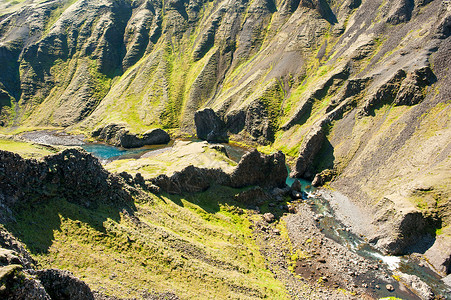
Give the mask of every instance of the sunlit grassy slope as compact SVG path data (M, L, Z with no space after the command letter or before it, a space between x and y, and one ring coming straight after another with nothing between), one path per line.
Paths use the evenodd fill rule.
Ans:
M237 191L220 187L211 189L204 193L186 197L149 195L148 199L138 201L133 208L124 208L101 206L95 209L87 209L67 202L63 199L54 199L47 203L21 209L18 213L17 222L8 225L9 229L22 239L43 268L59 268L69 270L86 282L94 289L109 295L133 297L140 297L147 293L167 291L175 293L185 299L287 299L284 287L265 267L265 261L252 237L248 213L231 200Z

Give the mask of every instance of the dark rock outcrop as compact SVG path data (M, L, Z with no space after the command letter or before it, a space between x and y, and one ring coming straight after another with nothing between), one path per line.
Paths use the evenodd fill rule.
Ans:
M247 132L251 135L254 140L262 144L265 144L269 142L274 141L274 129L272 125L266 108L264 104L260 101L253 101L247 109L246 113L245 122L245 128Z
M389 16L387 20L387 22L393 25L395 25L409 21L411 17L413 9L414 9L414 1L412 0L400 0L396 1L393 1L393 6Z
M161 175L151 180L152 185L158 186L163 191L174 194L193 193L204 191L214 184L239 188L250 186L258 186L264 188L285 187L285 181L288 174L285 164L285 156L281 151L271 155L263 155L255 150L244 155L239 163L229 175L220 169L213 169L199 168L192 166L187 167L181 171L175 173L171 176Z
M109 144L116 145L120 145L119 137L122 135L125 130L125 126L124 125L116 124L109 124L104 127L101 127L95 130L91 133L91 136L101 141L103 141Z
M17 252L2 244L0 248L0 298L5 300L32 299L42 300L59 299L68 299L93 300L94 296L88 285L74 276L71 272L55 269L35 270L35 267L29 263L28 258L30 255L27 251L23 252ZM0 236L8 236L14 240L10 233L0 227ZM19 244L19 248L23 249L19 242L15 241L15 245Z
M152 145L165 144L169 142L170 138L169 134L165 131L159 128L146 131L142 135L130 133L130 131L126 129L124 125L112 124L97 129L91 133L92 137L96 138L101 141L114 145L118 147L129 148L137 148L142 147L146 145Z
M396 97L400 88L401 84L406 77L407 74L404 70L400 69L385 83L380 86L374 95L370 96L365 102L363 106L358 113L359 116L366 116L370 114L372 110L376 109L376 108L388 103L392 103Z
M49 295L53 299L93 300L95 299L88 285L82 281L77 278L70 272L57 269L46 269L32 272L42 284Z
M312 182L312 184L314 187L318 187L323 185L327 182L331 180L332 180L335 175L334 171L329 169L325 170L324 170L320 173L316 174Z
M297 158L295 166L292 172L291 177L302 177L309 178L313 176L312 171L313 166L312 165L315 158L322 146L325 139L325 135L324 131L321 126L317 126L312 129L304 139L300 149L298 158Z
M227 182L227 176L221 169L212 169L198 168L193 166L189 166L182 170L183 171L176 172L171 176L161 175L151 180L152 184L159 187L163 191L173 194L194 193L207 190L212 184L223 184Z
M194 118L196 129L197 138L211 142L228 142L228 139L226 131L226 127L224 122L213 110L209 108L205 108L196 112Z
M235 200L240 203L247 205L260 205L266 201L270 200L270 195L260 187L254 187L250 189L239 193L235 195Z
M286 184L285 182L288 174L285 163L285 155L280 151L270 155L263 155L256 150L253 150L242 157L238 165L230 175L230 186L237 188L253 185L257 185L263 187L279 187L283 188Z
M96 158L83 150L69 149L57 154L45 157L42 161L30 159L23 159L20 155L5 151L0 151L0 192L5 203L9 208L22 203L38 202L56 196L65 197L67 201L79 204L87 207L94 206L101 202L131 203L131 197L123 190L120 178L107 172Z
M244 129L246 119L246 115L245 111L241 110L237 110L230 112L225 116L225 120L226 126L228 131L234 134L238 134L240 132Z
M431 84L435 81L435 77L429 66L414 70L412 73L407 74L407 76L404 80L401 85L398 93L394 102L395 105L407 105L411 106L419 103L424 100L425 97L424 88Z
M147 131L141 136L127 132L124 132L119 138L121 146L125 148L137 148L142 147L146 145L150 145L165 144L169 142L170 138L169 134L165 131L161 129L152 129Z

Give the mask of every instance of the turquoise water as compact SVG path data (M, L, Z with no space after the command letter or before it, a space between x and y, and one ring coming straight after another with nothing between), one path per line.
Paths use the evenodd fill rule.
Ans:
M166 145L151 145L136 149L128 149L122 148L100 143L83 144L85 145L80 146L85 150L101 160L106 160L127 159L138 158L144 154L153 151L172 147L173 141ZM244 148L228 145L230 144L222 144L226 148L229 158L238 163L241 158L248 150ZM188 139L194 142L201 140Z
M86 145L82 145L82 148L96 157L100 159L105 159L103 160L110 159L116 157L118 157L126 153L126 149L122 150L116 147L103 144L84 144Z
M84 150L90 153L94 156L102 160L113 160L117 159L138 158L145 153L156 150L165 148L171 146L167 145L158 145L146 146L142 148L134 149L126 149L99 143L94 143L92 144L85 144L81 146Z

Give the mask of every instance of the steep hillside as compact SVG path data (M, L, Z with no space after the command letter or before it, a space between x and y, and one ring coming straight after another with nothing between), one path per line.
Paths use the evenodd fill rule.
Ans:
M269 152L278 149L291 156L292 172L294 176L312 179L318 184L332 181L331 186L345 193L373 215L373 241L390 253L404 253L419 236L441 228L435 234L436 248L450 243L451 125L450 87L451 43L451 3L443 0L250 0L174 0L163 0L29 1L5 2L0 8L0 90L1 124L8 130L28 130L39 127L55 127L88 133L112 123L122 123L136 133L155 127L171 129L174 134L195 134L195 112L208 106L214 110L221 126L207 130L221 130L233 140L256 145L266 145L262 149Z

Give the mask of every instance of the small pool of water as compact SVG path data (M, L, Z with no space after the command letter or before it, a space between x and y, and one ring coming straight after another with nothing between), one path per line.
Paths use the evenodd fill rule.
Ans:
M155 145L147 146L140 148L132 149L128 149L122 148L100 143L91 143L80 146L85 150L101 160L105 161L109 161L117 159L126 159L139 158L144 154L148 152L171 147L173 143L162 145Z

